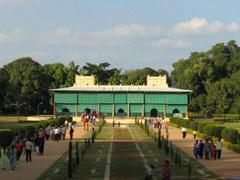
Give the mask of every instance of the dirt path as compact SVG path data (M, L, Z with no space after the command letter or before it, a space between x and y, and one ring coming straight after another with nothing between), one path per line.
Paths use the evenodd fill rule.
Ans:
M35 152L33 152L32 157L32 162L30 163L26 163L25 160L25 154L22 154L20 161L17 164L16 170L12 171L11 170L5 171L0 171L0 179L3 180L15 180L20 179L29 180L33 180L37 178L46 170L60 157L67 151L69 139L65 141L54 142L52 141L46 141L45 146L45 151L43 156L39 156L35 155ZM82 127L76 125L74 134L74 138L78 139L82 137L85 133Z
M227 149L224 149L222 153L222 159L220 160L209 160L209 161L204 159L202 160L198 160L200 163L213 172L219 176L228 179L240 179L240 154ZM182 139L182 134L180 129L174 127L170 127L169 130L169 139L177 146L188 154L193 157L193 145L195 140L193 139L193 135L191 134L187 134L186 139ZM161 133L165 134L165 129L163 129Z

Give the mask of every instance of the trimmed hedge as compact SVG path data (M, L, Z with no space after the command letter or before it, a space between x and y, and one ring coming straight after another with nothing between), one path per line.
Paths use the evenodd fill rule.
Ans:
M72 117L59 117L61 118L54 119L50 119L45 121L41 121L37 123L33 123L33 124L22 127L16 127L9 129L11 130L4 131L0 131L0 142L1 146L5 147L9 146L15 134L20 132L28 136L32 136L33 134L39 130L39 128L44 128L48 126L49 125L54 125L59 126L63 125L65 120L67 119L70 123L72 121Z
M8 130L4 131L6 130L2 131L0 131L0 145L5 148L9 146L10 145L13 138L14 134L12 131Z
M221 138L222 136L221 132L223 132L221 131L227 127L221 126L215 126L214 130L213 135L214 136L218 138Z
M198 129L198 121L191 121L189 124L189 128L194 130L197 131Z
M203 122L199 122L198 124L198 128L197 129L200 133L204 133L204 126L205 126L209 123Z
M204 126L203 129L203 133L209 136L213 136L214 134L214 130L215 126L210 124L208 124Z
M189 125L191 121L186 119L179 118L175 117L172 117L171 122L172 122L179 125L180 126L187 128L189 128Z
M239 135L237 130L232 128L224 128L221 133L223 139L230 142L234 144L238 143L237 142L238 135Z

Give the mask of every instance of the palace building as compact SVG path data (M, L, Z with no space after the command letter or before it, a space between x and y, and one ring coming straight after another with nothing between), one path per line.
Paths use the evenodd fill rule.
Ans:
M188 117L188 111L189 95L193 92L190 90L178 89L169 87L167 83L166 76L147 76L147 85L99 85L95 83L94 76L76 76L75 78L75 84L71 87L55 89L50 90L54 96L54 110L56 115L60 115L66 113L76 116L80 116L84 111L88 110L99 112L107 116L115 117L116 116L124 116L128 117L133 116L169 117L175 114L179 114L184 117Z

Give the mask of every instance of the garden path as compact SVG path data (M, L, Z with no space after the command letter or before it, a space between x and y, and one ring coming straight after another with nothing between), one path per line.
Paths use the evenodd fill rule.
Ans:
M32 180L36 179L47 169L59 158L67 151L68 145L69 140L65 140L65 141L62 140L57 143L57 142L50 141L46 141L44 155L42 156L37 156L34 151L32 154L32 162L30 163L26 163L25 160L25 154L22 154L20 161L17 164L16 170L12 171L10 170L4 171L0 171L0 179L3 180L18 180L16 179ZM75 129L74 134L74 138L78 139L83 137L86 132L87 131L83 131L83 127L81 126L76 126ZM67 134L67 139L68 139L69 136ZM56 168L56 172L58 171Z
M224 179L240 179L240 154L233 151L227 149L223 149L222 156L223 157L219 160L207 160L203 159L198 161L208 169ZM195 141L193 138L193 135L188 133L185 139L182 139L182 134L180 129L175 127L169 127L169 138L175 145L188 154L193 157L193 145ZM166 135L165 134L165 129L162 129L162 134Z

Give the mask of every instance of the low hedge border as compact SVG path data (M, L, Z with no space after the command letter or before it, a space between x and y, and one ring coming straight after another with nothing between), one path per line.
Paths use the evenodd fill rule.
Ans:
M16 127L6 130L4 130L0 131L0 145L5 148L10 145L13 139L13 137L16 133L20 133L20 132L28 136L32 136L33 134L39 130L39 128L44 128L50 125L51 126L59 126L63 125L66 119L70 122L72 121L72 117L66 116L68 117L60 117L55 119L51 119L42 121L37 122L39 123L34 123L30 125L27 125L23 127Z
M211 122L207 122L205 121L201 122L197 121L189 120L178 118L173 117L171 120L172 125L178 127L184 127L188 128L188 132L193 133L193 131L197 131L197 136L203 139L210 139L214 141L215 143L217 140L217 138L221 137L225 140L224 143L224 147L225 147L234 151L240 153L240 135L236 129L231 128L227 128L223 126L217 126L214 124L218 124L220 123ZM189 123L186 123L186 121L189 121Z

